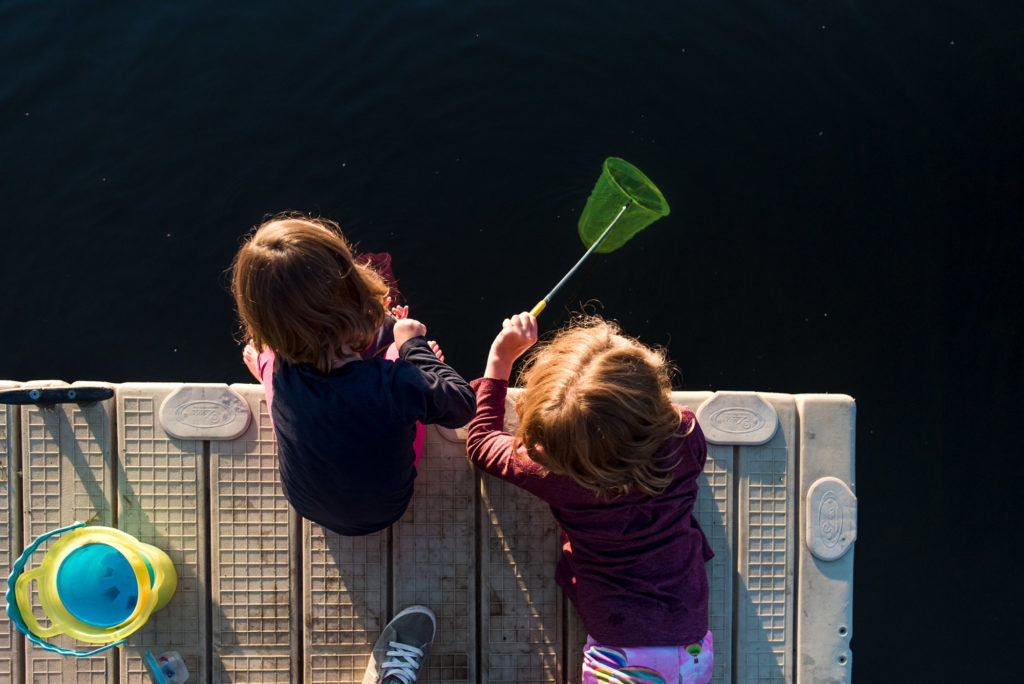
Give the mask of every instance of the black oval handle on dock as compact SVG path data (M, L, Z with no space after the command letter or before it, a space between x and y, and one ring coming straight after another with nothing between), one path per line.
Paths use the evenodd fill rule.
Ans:
M114 396L114 390L108 387L96 386L76 386L72 387L48 387L16 388L0 390L0 404L34 405L64 403L83 403L99 401L109 399Z

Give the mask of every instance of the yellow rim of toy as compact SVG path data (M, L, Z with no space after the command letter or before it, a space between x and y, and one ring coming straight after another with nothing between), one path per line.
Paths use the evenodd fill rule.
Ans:
M164 579L159 563L151 562L153 573L152 585L141 549L134 548L142 542L115 528L79 528L67 534L54 544L46 555L54 554L52 561L45 560L40 566L24 572L16 580L15 594L19 611L30 630L44 638L63 633L86 643L103 643L127 636L142 626L154 609L158 598L158 588ZM113 627L100 627L83 622L72 615L62 603L57 592L55 574L61 563L74 550L88 543L101 543L113 547L122 554L131 566L139 587L139 594L134 611L121 623ZM42 628L32 612L28 584L36 579L42 607L51 623L50 627Z

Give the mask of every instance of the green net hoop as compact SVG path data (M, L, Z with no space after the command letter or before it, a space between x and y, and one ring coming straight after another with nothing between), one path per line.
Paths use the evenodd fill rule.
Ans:
M600 253L607 253L619 248L637 233L658 219L669 214L669 205L660 191L638 168L620 158L610 157L604 161L601 174L583 210L578 225L579 236L588 248L596 241L614 219L625 204L632 198L632 203L618 220L603 242L595 250Z

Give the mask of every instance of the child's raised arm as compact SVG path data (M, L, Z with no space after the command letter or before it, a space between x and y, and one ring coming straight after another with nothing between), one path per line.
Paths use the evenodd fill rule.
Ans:
M507 383L513 362L537 341L537 323L535 317L525 311L504 320L501 330L492 343L488 357L484 378L474 381L477 401L476 415L468 426L467 443L467 457L477 468L534 492L534 484L545 479L546 472L543 467L527 458L517 456L515 437L503 431Z
M537 323L536 318L526 311L504 319L501 330L492 343L488 357L484 375L485 378L503 380L508 381L514 361L537 341Z

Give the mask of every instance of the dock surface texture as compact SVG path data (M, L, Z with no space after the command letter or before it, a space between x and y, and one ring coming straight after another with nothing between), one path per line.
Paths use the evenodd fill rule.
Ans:
M112 398L84 403L0 404L0 567L6 575L26 545L45 532L83 520L118 528L169 553L179 577L175 595L120 647L86 658L61 656L27 641L6 617L0 633L0 682L149 682L143 652L182 654L193 682L360 682L371 647L389 617L410 604L427 604L438 616L437 636L419 682L579 682L585 630L553 579L559 554L559 532L547 506L525 492L474 470L465 458L464 432L429 427L414 496L404 517L388 530L364 537L342 537L301 519L290 509L279 487L274 436L260 385L141 383L34 383L0 382L0 395L9 389L104 386L115 390ZM708 566L715 651L715 682L804 682L851 680L853 542L857 531L854 489L854 401L845 395L793 395L740 392L676 392L673 400L696 410L710 445L696 512L716 554ZM49 642L83 651L96 647L59 634ZM38 565L53 537L31 557L26 569ZM36 618L46 625L32 581L31 592ZM515 421L510 402L506 422Z

